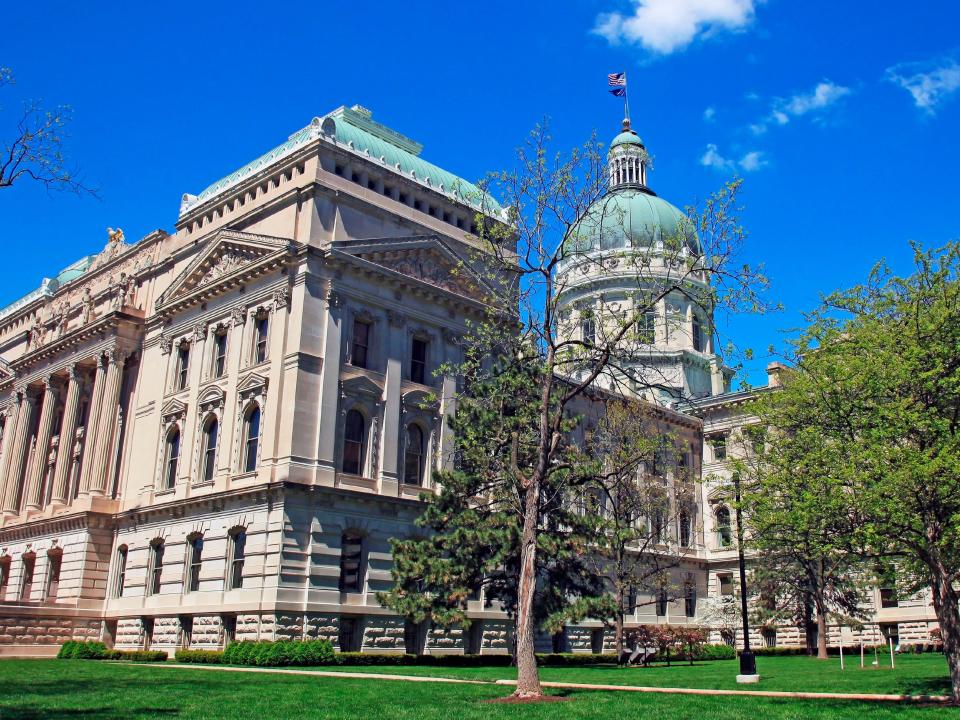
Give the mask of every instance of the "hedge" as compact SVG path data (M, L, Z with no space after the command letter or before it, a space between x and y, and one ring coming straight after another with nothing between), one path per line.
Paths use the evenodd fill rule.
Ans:
M168 654L164 651L156 651L142 650L128 651L108 649L103 642L91 641L68 641L61 646L56 658L63 659L123 660L137 662L159 662L168 660Z
M175 653L175 658L177 662L185 663L204 664L221 664L223 660L224 651L214 650L190 649L178 649Z
M725 644L706 644L696 647L694 654L694 659L706 661L725 660L736 659L736 651L732 646Z

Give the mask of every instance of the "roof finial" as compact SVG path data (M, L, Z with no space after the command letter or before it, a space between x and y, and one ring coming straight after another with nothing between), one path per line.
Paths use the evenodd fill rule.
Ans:
M629 117L624 117L622 124L622 132L631 132L631 126Z

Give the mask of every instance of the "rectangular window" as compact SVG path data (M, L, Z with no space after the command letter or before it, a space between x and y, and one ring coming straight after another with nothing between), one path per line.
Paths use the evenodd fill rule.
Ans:
M188 616L182 616L180 619L180 646L186 649L190 647L192 641L193 621L192 617Z
M696 587L692 584L688 584L685 589L684 606L685 604L685 615L689 618L696 617L697 595Z
M425 339L413 338L411 346L410 377L411 381L422 384L426 382L426 366L428 343Z
M724 461L727 457L726 437L722 436L714 439L712 443L714 459L716 462Z
M264 315L255 319L254 358L254 363L257 364L264 362L267 357L267 348L268 340L269 320L268 316Z
M55 601L58 594L62 561L62 555L58 554L48 555L48 567L45 597L47 601Z
M234 533L231 537L232 541L231 545L230 558L228 569L227 588L229 590L242 588L243 584L243 572L245 560L245 548L246 536L245 531L239 531Z
M776 628L769 627L765 627L761 630L764 646L768 648L776 647L777 641L777 632Z
M892 642L895 650L899 644L899 627L898 623L880 623L880 629L884 638L885 644Z
M226 369L227 345L227 336L226 332L217 332L214 336L213 376L216 378L222 377Z
M176 386L177 390L182 390L186 388L189 380L189 370L190 348L188 344L184 343L179 346L177 357L177 367Z
M881 588L880 591L881 608L895 608L899 606L898 596L895 588Z
M667 613L668 596L666 590L661 590L657 592L656 601L656 617L665 617Z
M4 562L0 563L0 601L6 600L6 594L9 583L11 568L11 563L9 558Z
M125 584L125 577L128 554L127 546L123 546L118 549L117 556L117 571L114 589L114 597L121 598L123 595Z
M639 317L637 332L639 342L646 344L655 344L656 319L656 311L652 310L647 310Z
M151 545L151 556L150 571L148 574L148 595L160 594L163 566L164 547L163 543Z
M354 535L346 534L342 536L340 569L339 588L341 592L360 592L362 587L362 574L361 570L362 556L362 539Z
M583 343L590 345L595 344L596 338L596 326L594 318L588 317L581 320L581 339Z
M221 618L223 633L223 642L222 644L224 648L236 639L236 616L232 615L226 615Z
M718 574L719 588L719 592L721 596L734 596L734 591L733 576L730 574Z
M21 581L20 601L29 601L31 597L35 565L35 556L25 556L23 560L22 568L23 574Z
M360 649L357 641L360 636L357 618L351 618L341 617L338 638L338 643L340 652L355 652Z
M187 586L188 592L194 592L199 590L200 580L200 574L202 566L203 537L196 537L190 541L190 554L188 570L188 581Z
M370 323L362 320L354 320L352 338L351 363L354 366L360 368L368 368L368 363L369 339L370 335Z

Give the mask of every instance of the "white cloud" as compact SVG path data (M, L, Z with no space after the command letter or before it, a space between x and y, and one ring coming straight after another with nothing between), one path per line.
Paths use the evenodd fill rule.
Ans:
M903 63L887 69L886 74L887 79L908 91L917 107L929 114L935 114L938 107L960 88L960 65L954 59L942 59L938 61L923 63Z
M775 98L772 103L770 113L764 118L748 127L756 136L765 133L770 125L787 125L792 119L813 113L820 114L852 92L850 88L825 79L808 92L800 93L788 98Z
M628 43L640 46L653 54L666 55L684 49L695 40L711 37L725 31L743 31L754 21L755 6L765 0L633 0L635 6L631 14L605 13L598 16L593 32L602 36L612 44Z
M714 122L716 114L716 109L712 106L710 106L705 109L703 113L703 117L704 121L709 122Z
M735 172L738 168L746 172L753 172L765 167L768 163L763 152L759 151L751 151L742 156L739 160L727 157L721 154L716 144L709 143L700 159L700 165L725 172Z

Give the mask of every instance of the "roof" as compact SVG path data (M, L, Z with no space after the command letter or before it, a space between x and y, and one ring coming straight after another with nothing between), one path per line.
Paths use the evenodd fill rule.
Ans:
M354 154L382 165L388 169L456 200L497 215L502 210L495 200L483 194L477 186L421 158L422 145L411 139L373 120L371 111L355 105L351 108L342 106L321 118L314 118L309 125L296 132L280 145L206 188L196 196L185 195L180 214L188 212L191 208L220 194L243 180L321 136Z
M699 254L700 248L698 240L689 220L682 211L667 201L644 189L626 186L614 189L592 204L571 231L568 241L577 252L634 247L654 247L656 243L684 237L692 252Z
M617 135L612 141L610 145L611 150L615 147L626 144L633 144L643 147L643 143L637 133L631 130L627 130Z
M97 256L90 255L82 258L61 271L53 278L43 278L39 287L16 300L0 310L0 320L10 315L39 298L52 296L62 286L83 275L88 269Z

